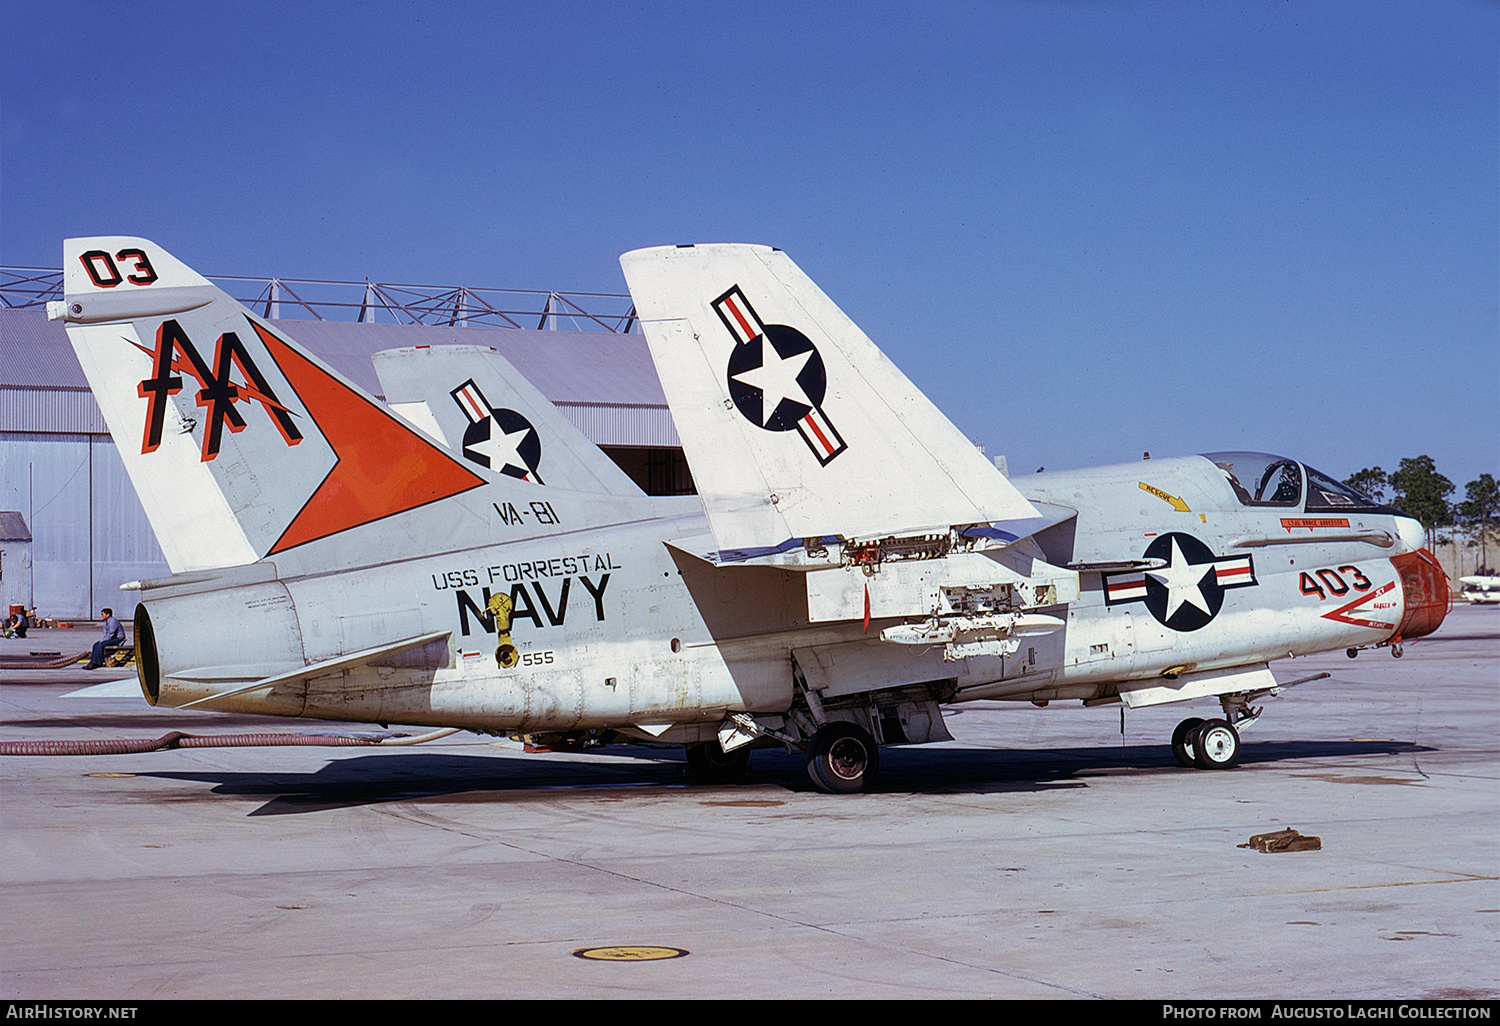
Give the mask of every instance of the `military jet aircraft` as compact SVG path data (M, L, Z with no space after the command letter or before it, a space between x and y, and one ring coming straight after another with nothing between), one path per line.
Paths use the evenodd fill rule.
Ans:
M65 242L65 299L48 307L65 325L173 574L132 584L140 684L150 704L571 739L685 744L694 771L734 777L759 744L806 753L811 781L825 792L861 792L876 779L880 746L949 740L942 708L974 698L1146 705L1217 697L1222 714L1179 724L1172 749L1184 766L1233 767L1257 700L1279 690L1267 662L1287 655L1400 644L1436 629L1448 609L1447 583L1415 523L1293 460L1251 453L1222 453L1027 477L1023 496L782 252L754 245L664 247L625 254L623 267L702 498L690 508L632 493L570 440L555 471L474 374L446 386L466 426L451 450L392 413L152 242L123 236ZM545 451L553 423L531 419Z
M1462 598L1473 604L1500 603L1500 576L1488 575L1471 575L1460 578Z

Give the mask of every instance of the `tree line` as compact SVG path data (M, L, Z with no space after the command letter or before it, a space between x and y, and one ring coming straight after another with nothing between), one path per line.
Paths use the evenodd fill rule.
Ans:
M1492 574L1496 571L1488 565L1487 536L1500 514L1500 489L1493 474L1485 473L1466 485L1466 497L1458 501L1449 500L1456 490L1450 479L1438 472L1433 459L1425 455L1402 459L1397 470L1388 473L1378 466L1361 469L1343 482L1379 503L1386 503L1423 524L1430 548L1439 528L1452 527L1468 536L1481 547L1480 574Z

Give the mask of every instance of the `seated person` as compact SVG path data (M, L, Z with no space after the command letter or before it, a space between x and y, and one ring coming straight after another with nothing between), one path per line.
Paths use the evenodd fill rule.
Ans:
M126 640L123 625L114 616L111 608L106 607L101 610L104 619L103 628L104 637L93 645L91 660L87 668L91 670L104 665L106 655L122 646Z

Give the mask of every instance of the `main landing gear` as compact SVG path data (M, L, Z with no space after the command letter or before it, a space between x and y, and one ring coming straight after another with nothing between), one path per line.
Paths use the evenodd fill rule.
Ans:
M1181 722L1174 731L1172 739L1172 750L1177 763L1186 768L1215 769L1229 769L1237 764L1240 754L1240 735L1235 726L1225 719L1212 719L1188 718Z
M878 747L872 736L853 722L831 721L818 729L808 744L808 773L814 784L825 793L842 794L857 793L870 787L878 773L879 763Z
M750 756L750 746L746 745L726 753L717 740L686 745L685 755L689 773L705 779L719 781L733 781L743 778L748 772Z

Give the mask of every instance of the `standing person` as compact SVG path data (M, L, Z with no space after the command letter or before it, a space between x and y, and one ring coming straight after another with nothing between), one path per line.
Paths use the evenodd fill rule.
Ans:
M123 626L114 616L111 608L105 606L101 611L103 618L103 638L93 645L91 661L87 668L91 670L103 666L106 654L120 647L125 642L125 634Z

